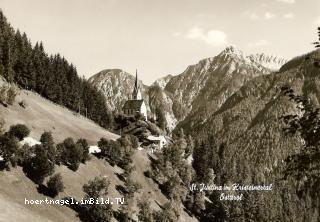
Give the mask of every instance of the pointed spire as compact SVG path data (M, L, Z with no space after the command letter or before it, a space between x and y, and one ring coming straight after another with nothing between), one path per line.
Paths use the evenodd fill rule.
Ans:
M138 79L137 68L136 70L136 74L135 85L135 89L138 89Z
M138 80L137 68L136 70L136 76L134 88L132 95L132 99L137 100L137 99L141 99L141 95L140 88Z

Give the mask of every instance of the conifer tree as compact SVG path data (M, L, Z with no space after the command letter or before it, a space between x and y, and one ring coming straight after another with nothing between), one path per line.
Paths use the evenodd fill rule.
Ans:
M318 34L318 41L312 43L314 44L316 48L320 48L320 27L317 28Z

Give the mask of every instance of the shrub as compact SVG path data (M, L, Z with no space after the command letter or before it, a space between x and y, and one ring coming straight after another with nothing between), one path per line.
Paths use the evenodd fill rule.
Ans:
M9 105L13 105L14 102L16 97L18 94L18 90L16 86L10 86L7 92L7 102Z
M83 208L81 212L79 212L79 217L80 217L82 221L93 222L101 222L110 221L112 217L113 213L111 205L107 204L97 204L93 203L95 204L86 204ZM110 183L106 178L102 178L96 177L95 179L90 181L86 184L83 187L83 191L85 192L85 196L84 199L89 201L91 197L95 200L104 196L108 194L108 190Z
M26 126L22 124L19 124L11 126L9 132L8 132L9 134L14 136L21 141L22 140L30 134L30 131L27 126Z
M178 207L174 206L175 205L171 202L170 202L163 205L162 210L159 211L154 213L154 215L155 221L164 222L173 222L178 221L179 217L180 216Z
M7 83L1 84L1 79L0 82L0 103L1 103L6 106L8 103L8 105L12 105L14 103L15 99L18 94L19 91L17 86L15 85L9 84Z
M24 144L22 147L18 148L18 149L15 155L16 155L17 164L21 166L23 166L25 160L27 160L34 152L34 147L29 146L28 144Z
M6 104L7 100L7 86L3 85L0 87L0 103L5 104Z
M7 164L10 162L11 162L14 167L16 163L15 154L17 151L19 146L18 143L17 139L13 136L7 133L3 134L5 135L0 136L0 154L3 158L6 165L7 169L9 169Z
M59 164L60 162L64 164L70 169L74 171L76 171L78 168L83 158L83 152L82 148L79 144L75 144L72 138L68 138L64 140L63 143L57 145L59 156L58 160Z
M86 139L79 139L76 144L80 146L82 150L82 158L81 162L84 163L89 159L89 147L88 143Z
M49 190L53 197L55 197L59 192L63 192L64 188L64 187L61 174L57 173L59 174L56 174L50 177L50 178L47 183L47 186Z
M121 158L123 155L120 144L118 141L108 140L102 137L98 143L98 146L101 150L101 155L112 165L118 164L121 160Z
M137 204L139 211L137 216L138 216L139 221L144 222L150 222L154 221L153 217L152 210L150 207L151 205L150 201L149 201L147 196L143 196L140 200L138 200Z
M36 145L35 148L34 156L32 156L25 160L23 165L23 169L27 176L31 179L37 184L42 184L44 178L52 174L54 170L54 164L53 162L49 160L47 151L46 151L42 145Z
M41 135L40 140L40 141L45 150L47 151L49 160L50 160L55 163L56 155L57 155L57 151L53 140L52 133L50 132L45 132Z
M22 100L18 103L22 108L26 108L27 106L27 104L25 100Z
M139 146L139 140L136 136L129 134L130 135L126 135L126 136L130 142L132 147L132 148L137 149Z
M5 131L5 127L4 129L5 123L5 122L3 118L0 118L0 135L4 135L3 134Z

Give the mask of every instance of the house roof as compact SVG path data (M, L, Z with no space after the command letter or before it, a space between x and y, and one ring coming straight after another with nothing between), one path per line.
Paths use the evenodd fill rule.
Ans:
M146 138L153 141L157 141L166 140L164 136L156 136L150 135Z
M124 109L140 109L141 106L143 102L143 100L127 100L124 105L123 108Z

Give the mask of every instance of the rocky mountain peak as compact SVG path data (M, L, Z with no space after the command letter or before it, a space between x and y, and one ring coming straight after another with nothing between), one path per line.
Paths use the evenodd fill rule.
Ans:
M279 56L273 55L267 55L264 53L256 53L258 54L253 54L248 56L248 57L252 62L256 62L269 69L272 71L278 71L281 67L283 65L287 62L287 60Z
M244 53L239 49L234 46L229 46L223 50L218 56L227 55L232 55L237 56L239 57L244 55Z

